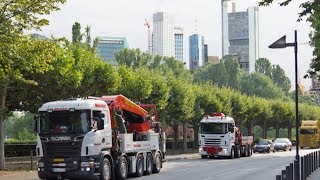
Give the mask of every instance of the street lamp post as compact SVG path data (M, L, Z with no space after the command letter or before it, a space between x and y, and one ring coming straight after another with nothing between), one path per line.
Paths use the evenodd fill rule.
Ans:
M297 74L298 70L297 61L298 55L297 57L298 52L297 35L297 30L295 30L294 33L294 39L295 39L294 43L286 43L286 36L284 36L279 39L269 46L269 48L276 49L281 48L285 48L291 46L295 47L294 48L295 58L295 109L296 113L295 114L296 136L296 157L297 165L295 170L295 174L296 180L300 180L300 173L299 169L300 165L299 156L299 137L298 126L299 122L298 117L298 76Z

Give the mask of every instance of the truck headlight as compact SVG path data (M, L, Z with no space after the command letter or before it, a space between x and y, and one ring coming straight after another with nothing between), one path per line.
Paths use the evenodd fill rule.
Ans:
M90 168L94 167L94 162L81 162L80 165L82 167L90 167Z
M201 147L199 147L199 152L202 152L203 150L203 148Z

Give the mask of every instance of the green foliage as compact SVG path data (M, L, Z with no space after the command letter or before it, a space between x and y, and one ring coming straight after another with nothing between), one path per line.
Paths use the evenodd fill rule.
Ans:
M75 44L80 43L82 41L83 35L81 32L81 26L79 22L75 22L75 23L72 27L72 42Z
M241 72L239 64L232 56L224 56L222 60L217 64L210 64L198 69L193 75L194 77L194 81L197 82L203 83L204 82L212 82L212 83L221 87L224 86L228 86L238 90L239 86L239 83L242 72Z
M141 52L141 50L139 49L133 49L123 48L125 49L121 49L119 52L115 53L115 58L118 65L124 65L127 67L137 68L141 67L145 67L149 65L152 59L152 55L146 52Z
M35 136L33 132L33 126L34 122L33 118L33 114L25 112L14 112L12 116L9 117L7 121L5 121L5 135L10 139L12 138L21 140L26 139L34 139Z
M276 99L280 98L281 99L285 97L285 95L283 91L278 87L274 84L270 78L260 73L251 73L253 74L246 75L242 77L240 84L240 88L241 92L243 92L251 96L257 96L266 98L271 99Z

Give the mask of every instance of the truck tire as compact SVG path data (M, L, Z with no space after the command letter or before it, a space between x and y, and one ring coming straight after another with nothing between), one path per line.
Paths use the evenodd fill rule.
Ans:
M137 157L136 162L136 171L135 175L136 177L140 177L142 176L144 171L143 158L141 154L140 153Z
M249 156L248 155L248 146L245 146L243 152L244 150L243 155L245 157Z
M110 159L104 158L103 161L101 168L101 172L100 179L103 180L111 180L112 178L111 164L109 160Z
M206 155L201 155L202 160L203 159L207 159L208 156Z
M249 157L252 155L252 146L250 144L247 149L248 158Z
M123 180L127 179L128 171L128 164L127 159L123 156L122 155L119 159L119 161L115 168L115 171L116 179Z
M240 158L241 156L241 152L240 148L242 147L236 147L235 150L236 154L235 152L235 158Z
M229 159L234 159L235 157L235 150L234 146L233 146L230 153Z
M161 169L162 165L162 159L160 154L158 153L156 153L155 156L155 160L153 169L153 173L159 173Z
M153 159L151 154L148 154L146 158L146 171L143 173L146 175L150 175L153 171Z

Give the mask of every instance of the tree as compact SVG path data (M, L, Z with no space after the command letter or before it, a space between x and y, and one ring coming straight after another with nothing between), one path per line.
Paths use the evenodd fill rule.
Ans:
M195 71L193 75L195 83L196 82L211 82L221 87L222 86L226 86L231 87L234 89L238 89L240 80L241 74L242 73L238 62L231 56L224 56L222 60L217 64L212 64L206 65L206 66Z
M320 1L316 0L312 1L308 0L304 0L304 2L299 6L302 8L302 12L299 13L298 17L298 21L302 21L302 18L306 17L306 21L310 22L313 29L313 30L310 34L311 43L310 43L314 48L313 54L314 56L310 65L310 68L308 72L309 76L313 76L317 74L320 70L320 28L319 23L320 11L319 4L320 6ZM274 2L274 0L260 0L262 1L258 4L261 6L268 6ZM285 6L289 4L292 0L283 0L278 4L281 6Z
M119 52L115 53L115 59L119 66L120 65L126 65L126 67L131 67L135 68L144 67L148 66L152 59L152 55L143 51L142 53L140 49L135 49L123 48L125 49L121 49Z
M23 45L25 49L25 45L19 43L19 39L24 30L39 29L50 22L46 19L41 17L41 15L48 15L52 11L60 10L59 9L58 5L65 2L65 0L53 0L31 1L18 1L6 0L1 2L0 5L0 44L0 61L2 65L0 72L0 122L0 170L5 170L3 132L3 124L5 109L5 102L7 94L7 90L8 86L12 80L18 80L25 81L29 80L24 77L24 73L31 70L35 72L44 72L47 68L46 62L51 60L49 55L48 59L38 58L40 59L34 58L31 59L21 58L25 56L18 56L19 50ZM42 59L42 61L34 61L37 60Z
M272 72L272 79L275 84L276 85L282 89L286 94L287 96L289 93L289 91L291 87L291 83L289 78L286 76L284 71L279 65L275 65L274 67L273 65Z
M81 26L79 22L75 22L73 26L72 27L72 41L74 44L78 44L81 43L83 36L83 34L81 32ZM88 29L89 31L91 30L89 29Z
M272 75L272 66L270 62L267 58L259 58L256 62L255 67L256 65L256 72L262 73L263 74L269 77L270 78L274 77Z
M272 99L283 98L285 97L284 92L278 87L274 84L270 78L260 73L253 73L242 77L240 84L240 91L252 96L255 95L261 97Z

